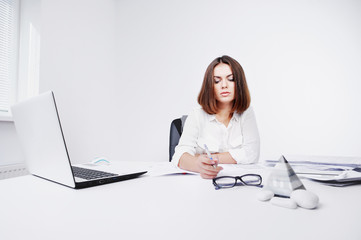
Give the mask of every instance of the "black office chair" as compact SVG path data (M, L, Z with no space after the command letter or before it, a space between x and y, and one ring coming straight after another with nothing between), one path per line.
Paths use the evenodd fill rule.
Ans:
M170 162L175 152L175 148L178 144L183 131L183 127L185 123L187 116L188 115L184 115L180 118L174 119L171 124L170 128L170 132L169 151L169 160Z

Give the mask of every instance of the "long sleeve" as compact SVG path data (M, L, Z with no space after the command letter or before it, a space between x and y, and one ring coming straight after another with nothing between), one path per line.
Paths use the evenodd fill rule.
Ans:
M249 164L258 162L260 153L260 139L255 116L253 109L251 107L243 113L245 115L241 119L241 126L243 137L243 142L239 148L229 149L229 152L234 159L240 164Z
M185 125L183 129L183 132L179 141L179 143L175 149L175 152L173 156L171 161L177 166L182 155L187 152L188 153L194 156L196 153L196 146L199 133L199 123L196 112L192 111L188 116L186 120Z

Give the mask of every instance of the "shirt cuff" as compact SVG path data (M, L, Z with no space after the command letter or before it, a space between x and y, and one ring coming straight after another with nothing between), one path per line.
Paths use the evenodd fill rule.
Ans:
M240 149L230 149L229 152L233 159L236 160L237 164L250 164L257 163L259 158L259 154L252 152L247 152L246 149L242 148Z
M176 149L176 150L171 160L171 161L174 165L178 167L179 161L181 157L184 153L188 153L193 156L195 155L195 152L187 149Z

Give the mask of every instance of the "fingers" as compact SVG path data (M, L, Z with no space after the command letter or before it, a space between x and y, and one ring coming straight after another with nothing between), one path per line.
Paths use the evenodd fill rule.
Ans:
M198 158L198 163L199 167L205 170L211 170L209 171L213 170L216 163L217 162L213 160L208 158L208 157L204 155L200 155Z
M218 174L223 168L219 166L216 167L216 168L210 165L204 164L201 166L201 170L200 173L202 177L207 179L211 179L215 178Z
M206 155L200 155L200 159L202 163L209 165L214 165L218 163L218 160L214 159L207 158L209 157Z
M215 178L218 174L223 168L221 167L213 168L212 166L213 170L209 171L210 170L206 170L200 171L200 173L201 177L205 179L211 179Z
M216 177L218 174L223 168L218 166L217 165L218 162L219 161L208 158L207 155L205 155L203 154L198 156L198 164L199 172L202 178L208 179L212 179Z

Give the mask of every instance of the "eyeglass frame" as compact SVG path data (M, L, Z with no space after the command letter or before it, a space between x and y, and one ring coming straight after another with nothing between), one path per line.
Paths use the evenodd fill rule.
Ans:
M245 174L241 176L223 176L217 177L212 179L213 185L215 186L216 190L220 189L231 188L235 187L237 184L238 179L243 185L248 186L261 186L262 184L262 176L258 174ZM234 184L232 186L226 187L219 186L216 182L219 178L220 179L222 178L234 178L235 180ZM243 177L247 177L245 176L254 176L259 178L259 184L248 184L242 180Z

